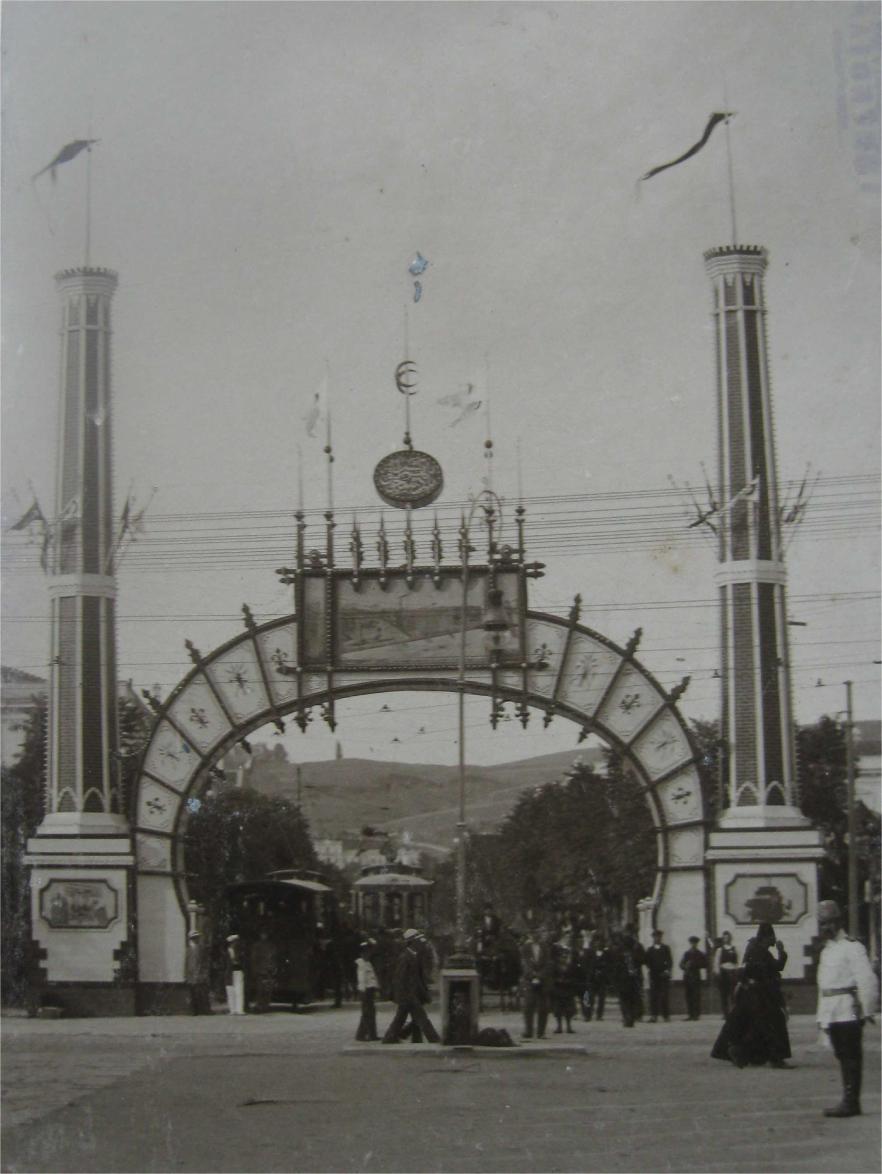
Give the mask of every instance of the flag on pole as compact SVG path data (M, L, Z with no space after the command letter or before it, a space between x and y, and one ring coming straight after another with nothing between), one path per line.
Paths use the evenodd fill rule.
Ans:
M19 531L27 529L35 525L39 526L41 532L40 537L41 541L40 564L43 571L47 571L49 554L52 540L52 528L46 519L35 497L33 503L13 526L9 527L9 531Z
M714 129L720 122L724 122L733 116L734 112L715 112L710 117L701 138L684 153L675 159L664 164L656 166L645 173L640 179L644 181L667 169L675 166L687 160L699 152L708 141Z
M320 425L327 417L328 391L328 377L326 369L312 397L309 408L303 418L305 425L306 434L311 438L316 438Z
M80 516L80 500L79 495L74 495L67 501L58 517L58 521L63 522L68 522L78 520Z
M25 529L36 523L46 526L46 520L36 498L35 498L32 504L17 522L8 529L11 531L20 531Z
M56 171L61 164L71 161L84 150L88 149L94 144L100 141L99 139L74 140L65 145L47 165L33 175L32 182L49 170L53 183L57 180Z
M740 490L732 496L730 500L721 506L712 503L713 508L701 514L688 528L692 528L702 524L712 518L721 516L731 511L738 502L752 499L757 496L759 487L759 475L757 475Z
M476 395L476 383L468 381L463 390L440 397L437 401L440 405L457 410L457 415L450 422L449 427L454 427L466 420L475 416L482 406L484 400Z

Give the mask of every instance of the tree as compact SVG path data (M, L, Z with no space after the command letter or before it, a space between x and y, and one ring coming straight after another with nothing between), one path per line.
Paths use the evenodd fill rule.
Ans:
M33 707L21 723L24 738L17 758L11 766L3 768L0 795L0 873L3 882L0 891L0 909L2 913L2 941L0 945L0 975L3 1003L13 1005L22 1004L26 991L28 956L30 942L30 895L28 871L23 862L27 841L35 833L44 813L45 793L46 729L47 708L44 700L35 697Z
M819 883L821 899L834 899L845 908L848 898L847 747L845 725L828 716L823 716L814 724L800 728L797 732L797 748L801 810L823 833L826 856L821 863ZM880 841L880 818L858 800L856 809L859 892L862 881L867 878L877 884Z
M310 836L308 824L297 806L283 798L267 796L246 787L206 791L202 798L190 800L191 809L184 840L185 869L190 897L204 907L212 938L212 969L216 974L222 966L225 937L229 931L226 889L232 884L261 879L271 872L285 869L318 871L320 867Z
M647 803L630 773L616 762L607 776L577 762L563 778L545 784L521 797L495 837L475 837L471 842L469 884L469 916L475 919L484 901L490 900L505 921L544 920L572 911L602 924L617 920L623 900L632 903L652 890L656 861L655 836Z

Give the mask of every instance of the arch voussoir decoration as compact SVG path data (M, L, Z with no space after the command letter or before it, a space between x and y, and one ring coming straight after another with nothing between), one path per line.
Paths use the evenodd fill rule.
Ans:
M162 705L143 754L134 796L132 823L137 875L139 976L144 983L182 982L187 921L187 893L183 865L183 838L189 816L214 764L231 746L270 721L283 728L283 718L291 714L304 730L316 709L331 714L333 700L389 691L458 691L459 679L448 671L434 673L402 666L400 671L335 672L330 690L327 674L298 667L298 617L292 615L257 626L245 607L245 631L204 658L188 643L194 667ZM514 707L514 715L526 725L531 710L543 711L545 725L557 718L578 724L582 738L593 732L623 755L642 788L657 832L658 867L650 914L676 948L706 922L705 855L706 824L695 747L675 702L686 683L669 695L635 658L640 632L623 649L578 622L578 604L566 620L539 612L526 612L527 664L500 667L493 679L489 670L468 670L465 690Z

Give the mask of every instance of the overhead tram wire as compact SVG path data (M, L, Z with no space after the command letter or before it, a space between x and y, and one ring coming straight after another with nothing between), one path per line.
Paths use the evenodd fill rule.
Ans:
M686 528L683 498L673 489L649 491L617 491L613 493L542 496L531 500L553 504L553 509L528 511L526 529L529 549L538 556L575 557L589 553L635 553L661 543L704 544L709 535ZM263 558L269 561L288 555L294 528L288 511L266 510L153 515L148 519L152 531L140 536L127 554L127 566L162 570L187 569L190 565L222 560L229 565L252 565ZM801 542L851 538L878 528L879 500L878 495L825 497L817 492L800 530ZM36 553L23 534L21 542L5 537L7 570L34 564ZM428 541L430 522L418 520L413 527L418 541ZM347 514L375 517L379 511L372 507L343 507ZM457 518L458 503L439 504L439 515ZM836 479L844 483L877 481L871 476ZM399 540L404 529L388 526L390 541ZM319 525L321 511L307 511Z

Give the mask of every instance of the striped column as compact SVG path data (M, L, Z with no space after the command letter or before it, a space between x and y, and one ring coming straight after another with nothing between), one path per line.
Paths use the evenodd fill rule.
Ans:
M717 365L719 524L719 565L715 578L719 590L721 623L722 732L728 751L723 783L729 808L792 807L795 803L795 759L786 622L786 574L781 544L776 461L768 358L763 276L768 262L765 249L755 246L723 246L704 253L706 269L712 283Z
M118 745L116 689L115 612L116 585L112 565L114 530L112 491L111 408L111 300L117 284L116 274L106 269L77 268L56 275L61 302L61 353L59 427L54 536L50 584L51 612L51 657L47 823L63 826L66 830L93 829L104 817L123 815L115 751Z

